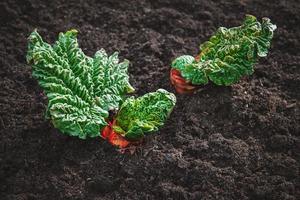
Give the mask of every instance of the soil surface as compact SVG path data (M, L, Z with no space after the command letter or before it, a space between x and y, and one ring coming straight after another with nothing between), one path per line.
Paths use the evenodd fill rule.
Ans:
M293 200L300 199L299 160L300 162L299 111L300 87L300 14L300 5L298 0L255 0L211 1L201 0L194 1L182 0L147 1L143 0L70 1L2 0L0 4L0 128L0 200L28 200L61 199L65 200L136 199L256 199ZM220 26L230 27L240 25L246 13L253 14L260 18L267 15L278 26L268 57L260 60L253 75L245 78L230 87L219 87L212 85L194 95L177 95L178 102L170 118L159 132L146 138L146 143L133 155L120 153L112 146L100 138L84 140L63 135L44 117L47 101L36 81L31 75L31 68L25 61L28 35L36 28L47 41L53 43L60 32L75 28L79 30L79 42L85 53L92 56L97 49L104 48L110 53L118 50L122 59L127 57L131 62L129 72L132 85L137 89L137 96L162 88L175 92L169 80L170 62L176 57L183 54L197 55L199 44L207 40L212 33Z

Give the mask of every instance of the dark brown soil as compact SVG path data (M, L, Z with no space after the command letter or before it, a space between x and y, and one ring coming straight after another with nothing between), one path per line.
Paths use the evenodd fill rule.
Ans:
M84 200L97 199L246 199L300 200L299 164L300 160L299 114L300 84L300 4L298 0L257 0L223 1L219 0L211 2L204 0L193 1L183 0L148 1L142 0L71 1L63 0L57 1L19 0L1 0L0 5L0 109L0 199L11 200L80 199ZM269 56L265 59L261 59L253 75L230 87L222 87L212 86L191 96L177 95L178 102L170 118L165 125L157 134L147 137L146 144L139 149L135 155L119 154L111 145L100 139L82 140L62 135L44 117L47 100L42 94L41 89L31 75L31 67L26 64L25 59L28 36L36 27L49 42L54 42L59 32L74 28L80 30L79 39L80 45L88 55L92 55L97 49L104 48L110 53L120 51L121 57L131 60L130 72L131 82L137 89L139 95L162 88L175 92L169 82L169 65L172 59L185 53L194 55L198 53L198 45L206 40L220 26L235 26L240 24L247 12L260 18L267 16L278 26Z

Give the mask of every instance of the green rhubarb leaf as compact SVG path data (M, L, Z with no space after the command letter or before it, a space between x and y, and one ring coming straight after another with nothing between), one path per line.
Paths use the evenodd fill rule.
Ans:
M125 94L134 90L129 82L127 73L128 61L119 62L117 52L110 56L102 49L96 53L94 57L86 56L79 47L76 37L77 35L77 30L71 30L65 33L60 33L58 40L53 46L43 41L40 35L35 30L29 37L29 41L27 57L28 63L32 64L33 77L37 79L40 85L44 90L48 98L48 104L46 117L50 118L56 128L60 129L63 133L84 139L87 137L94 137L99 136L99 131L107 124L105 120L108 116L108 111L112 109L117 109L122 102Z
M196 59L192 56L188 55L183 55L179 57L174 60L171 65L172 67L173 68L181 71L182 70L184 69L186 65L192 64L195 60Z
M172 67L179 70L184 78L190 81L194 84L206 84L210 80L218 85L230 85L240 80L240 78L246 75L251 75L254 71L253 67L257 62L259 57L263 57L267 56L274 30L276 29L276 25L273 25L268 18L263 18L261 23L257 21L256 17L251 15L247 15L242 25L238 27L228 28L222 27L217 30L216 34L212 36L209 40L200 46L201 52L201 56L199 61L185 62L181 59L178 58L173 62ZM177 59L181 61L180 63Z
M155 92L149 93L141 97L136 98L132 97L127 99L121 106L116 119L116 125L114 126L114 130L129 139L138 139L144 136L144 134L154 131L157 131L159 127L161 127L171 112L176 102L176 98L174 94L170 93L162 89L160 89Z

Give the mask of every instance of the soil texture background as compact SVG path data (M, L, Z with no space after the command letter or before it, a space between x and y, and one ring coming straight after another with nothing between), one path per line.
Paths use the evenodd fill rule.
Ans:
M0 178L0 199L7 200L100 200L124 199L133 200L148 199L250 199L295 200L300 198L299 163L300 159L299 114L300 82L300 4L298 0L234 0L230 1L182 0L121 0L58 0L49 1L27 0L0 0ZM230 27L240 25L246 13L252 14L258 17L268 17L279 27L276 31L268 57L260 60L256 66L254 74L229 87L219 87L212 85L194 95L177 95L177 104L169 119L160 131L146 138L146 143L133 155L119 153L116 149L100 138L84 140L63 135L44 117L47 101L36 81L31 75L31 67L26 63L27 37L36 27L46 41L54 43L59 33L74 28L80 31L78 37L80 46L86 54L92 56L100 47L111 53L119 50L121 59L128 58L131 62L129 70L131 83L136 89L136 96L162 88L175 93L169 82L170 63L176 57L183 54L196 55L199 51L199 45L205 41L221 26Z

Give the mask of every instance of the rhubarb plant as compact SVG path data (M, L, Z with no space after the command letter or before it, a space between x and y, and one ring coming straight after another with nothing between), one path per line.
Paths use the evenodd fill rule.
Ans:
M39 84L44 90L48 98L48 104L46 113L46 117L50 119L55 127L65 134L78 137L82 139L99 136L102 129L108 125L109 110L120 110L118 116L113 116L116 118L119 125L117 129L122 131L123 136L143 135L142 132L152 131L156 131L158 127L162 125L173 108L176 101L173 94L161 89L154 93L147 94L143 97L135 99L132 97L128 99L126 95L133 92L134 88L129 84L129 77L127 72L129 61L125 60L119 63L118 53L114 53L110 56L102 49L96 52L93 57L86 56L79 47L77 40L77 30L71 30L67 32L59 34L58 40L55 44L51 45L43 41L43 40L36 30L29 37L29 41L27 57L27 62L32 65L32 76L38 80Z
M142 138L144 135L144 133L152 132L153 131L157 131L159 127L163 125L164 121L166 120L176 101L176 99L174 95L162 89L160 89L155 92L147 94L141 97L136 98L132 97L125 100L125 101L121 106L118 114L116 118L116 125L112 126L114 130L122 135L127 138L132 139Z
M254 71L253 67L257 62L259 57L266 57L268 52L276 25L272 24L268 18L263 18L261 24L253 15L247 15L242 25L238 27L228 28L220 27L214 35L206 42L199 46L201 51L197 59L189 55L184 55L177 58L173 61L171 67L176 70L178 70L183 78L195 85L200 85L207 84L209 80L218 85L223 85L227 86L237 82L242 77L246 75L251 75Z

